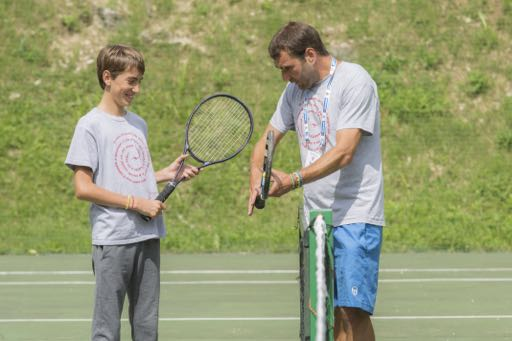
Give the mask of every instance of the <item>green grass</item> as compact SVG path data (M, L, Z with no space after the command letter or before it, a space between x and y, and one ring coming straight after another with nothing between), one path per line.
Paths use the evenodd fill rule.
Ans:
M141 94L131 108L149 122L150 146L156 169L172 161L182 150L184 124L191 109L201 97L217 91L229 92L243 99L255 114L255 142L270 118L284 85L265 50L274 32L289 20L305 20L319 29L329 49L340 58L362 64L377 81L381 100L387 229L384 247L386 251L421 250L512 250L512 153L511 66L511 1L370 1L344 2L342 7L328 0L300 1L147 1L107 2L121 16L109 28L101 24L95 2L28 1L0 2L0 69L2 76L0 83L0 253L53 252L89 252L88 205L73 198L72 174L63 164L76 121L99 101L101 92L96 80L94 60L99 49L106 43L128 43L144 51L147 67ZM250 147L231 163L207 169L198 179L181 185L169 202L166 217L169 234L162 248L177 252L202 251L292 251L296 249L296 213L301 191L269 202L265 211L246 218L248 160ZM276 167L290 172L300 167L295 135L289 133L276 154Z

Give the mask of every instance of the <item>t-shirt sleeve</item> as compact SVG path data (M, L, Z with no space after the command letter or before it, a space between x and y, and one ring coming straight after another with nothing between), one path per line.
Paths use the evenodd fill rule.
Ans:
M366 84L349 89L345 97L345 98L342 102L342 107L337 122L336 130L351 128L358 128L362 130L365 135L372 135L374 132L377 115L379 111L379 99L373 86Z
M295 130L295 126L294 119L292 111L291 102L291 98L290 83L287 87L283 92L279 100L275 111L271 119L270 124L279 131L283 133L289 130Z
M98 163L98 152L96 140L89 130L84 126L79 123L76 127L68 152L65 163L68 167L74 170L76 166L82 166L89 167L94 173L97 169Z

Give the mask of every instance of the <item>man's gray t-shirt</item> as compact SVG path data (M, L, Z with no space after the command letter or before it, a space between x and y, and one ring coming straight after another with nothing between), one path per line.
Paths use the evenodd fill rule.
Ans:
M77 166L84 166L90 168L93 173L93 181L97 186L116 193L149 199L155 198L158 193L155 176L147 143L147 126L144 120L133 112L128 112L122 117L114 116L95 108L79 120L74 133L65 163L69 167L73 169ZM92 228L92 245L118 245L138 242L154 238L161 238L165 236L165 228L161 214L147 223L134 211L100 205L92 203L90 209L90 220Z
M360 128L363 133L351 163L344 168L304 186L304 208L306 219L311 209L332 209L334 226L359 222L369 223L381 226L385 224L383 201L383 180L380 143L380 119L379 102L376 84L365 70L359 65L342 61L337 67L333 77L326 121L326 146L321 146L321 127L323 102L329 78L328 76L312 88L303 91L294 83L288 83L281 96L270 124L282 133L294 129L297 133L303 167L308 166L336 144L336 131L349 128ZM309 142L304 139L304 105L306 105L308 118Z

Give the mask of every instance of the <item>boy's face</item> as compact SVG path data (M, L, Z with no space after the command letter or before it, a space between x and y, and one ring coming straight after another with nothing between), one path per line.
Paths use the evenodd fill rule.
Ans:
M136 94L140 92L140 87L143 77L136 67L132 67L118 75L114 80L109 71L104 71L104 80L107 87L106 88L115 104L120 108L128 107L131 103Z

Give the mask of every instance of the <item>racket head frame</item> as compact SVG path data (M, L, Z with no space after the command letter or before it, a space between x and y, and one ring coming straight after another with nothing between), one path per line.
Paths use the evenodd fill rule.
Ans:
M254 127L254 123L252 113L248 107L241 100L234 96L226 93L216 93L202 99L195 107L189 117L186 124L183 154L187 153L194 159L203 165L197 167L200 169L208 166L226 161L232 159L242 151L248 143L252 135ZM221 96L233 100L243 107L249 119L249 131L245 140L236 151L227 157L220 160L206 161L199 158L189 147L188 138L189 128L194 115L205 102ZM184 166L184 160L182 160L179 166L179 168L174 179L168 182L162 191L160 191L156 199L164 203L182 180L179 176ZM140 214L143 220L150 221L150 217Z
M186 124L185 134L184 149L183 153L187 153L196 161L202 165L198 167L200 169L211 165L219 163L224 162L233 158L239 154L246 146L249 142L253 132L254 126L254 122L252 113L245 103L244 104L241 100L234 96L226 93L216 93L203 98L195 107L189 117ZM217 160L211 160L207 161L202 159L194 153L194 150L190 148L189 141L189 129L195 115L204 103L219 97L224 97L234 101L238 103L245 111L249 119L250 128L245 140L239 147L235 152L224 158Z
M268 194L270 187L272 168L273 157L274 147L274 133L272 130L268 130L266 138L265 151L263 166L263 169L260 186L260 192L256 199L255 203L255 207L262 210L265 206L265 201L268 197Z
M266 141L266 145L265 158L263 168L263 173L261 187L261 192L260 197L264 200L268 198L268 193L270 188L270 184L272 168L273 157L274 145L274 135L272 130L268 130Z

